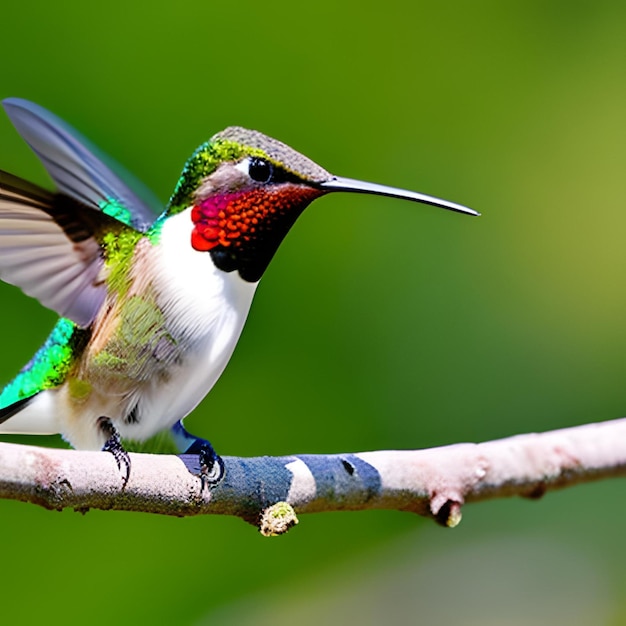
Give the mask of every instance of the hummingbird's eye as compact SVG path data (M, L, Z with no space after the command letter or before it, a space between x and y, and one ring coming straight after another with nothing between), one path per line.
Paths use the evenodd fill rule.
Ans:
M269 182L272 177L273 171L273 165L262 158L254 157L249 160L248 171L249 177L256 181L264 183Z

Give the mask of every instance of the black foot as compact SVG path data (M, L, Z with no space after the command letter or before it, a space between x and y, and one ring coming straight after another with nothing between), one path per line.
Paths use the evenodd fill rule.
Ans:
M216 453L209 441L192 435L186 431L179 421L172 427L171 431L182 453L179 457L191 473L200 477L204 486L210 487L220 483L225 474L225 468L224 463L220 456Z
M122 475L123 481L123 487L125 487L129 479L130 474L131 462L128 453L123 447L119 433L109 418L103 416L98 419L98 425L101 430L107 439L101 451L109 452L112 454Z

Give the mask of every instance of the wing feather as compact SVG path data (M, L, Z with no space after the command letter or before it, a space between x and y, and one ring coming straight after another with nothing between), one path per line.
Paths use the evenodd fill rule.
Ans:
M4 108L18 131L38 156L58 187L60 193L53 193L0 170L0 279L20 287L26 294L35 297L44 305L85 328L92 323L106 296L106 287L101 278L104 261L101 243L106 232L121 234L126 228L146 232L160 210L159 202L129 174L109 161L67 124L45 109L25 100L12 98L3 101ZM133 189L118 174L133 185Z
M36 298L45 306L83 327L90 325L104 301L107 289L100 276L104 261L99 241L102 233L128 228L113 218L84 206L65 196L48 192L16 177L0 171L0 278L6 282L18 286L28 295Z
M111 204L122 207L128 211L128 218L123 222L143 232L153 223L163 206L146 187L120 166L101 153L74 129L62 120L42 107L26 100L15 98L2 100L4 108L15 127L37 155L61 192L94 209L101 210Z

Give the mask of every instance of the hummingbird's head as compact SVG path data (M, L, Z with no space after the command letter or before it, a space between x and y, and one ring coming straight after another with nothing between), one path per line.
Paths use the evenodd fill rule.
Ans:
M188 211L192 222L191 245L195 250L210 253L216 266L226 272L237 271L244 280L254 282L259 280L286 234L309 203L323 194L335 191L350 191L399 197L432 204L458 211L475 214L471 209L424 195L334 176L309 159L286 145L259 132L236 127L229 127L198 148L187 162L168 205L167 216Z
M259 132L231 126L219 133L198 148L187 162L169 204L168 213L174 214L191 208L190 215L193 225L191 244L195 250L209 252L218 268L228 272L237 270L244 279L251 282L259 280L285 235L298 217L310 202L324 193L321 184L333 177L328 172L286 145Z

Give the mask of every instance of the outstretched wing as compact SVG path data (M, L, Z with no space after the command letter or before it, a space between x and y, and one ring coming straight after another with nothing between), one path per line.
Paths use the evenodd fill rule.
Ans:
M137 230L145 232L163 208L158 200L140 183L120 166L104 155L97 156L98 150L69 125L42 107L26 100L15 98L2 100L4 108L16 129L38 156L61 192L89 207L109 213ZM131 184L134 190L119 177L121 176ZM113 165L117 175L105 162Z
M58 187L60 193L52 193L0 170L0 279L20 287L27 294L36 298L45 306L83 327L90 325L104 301L107 289L101 279L101 271L104 261L101 243L106 232L118 233L129 228L145 232L154 221L159 203L137 181L133 181L137 194L105 163L106 157L96 155L96 150L70 126L40 106L22 99L10 98L2 103L13 124L37 155ZM113 167L129 181L133 178L118 166Z
M0 279L20 287L27 295L35 297L45 306L83 327L88 326L94 319L105 298L106 287L99 277L104 261L100 243L105 232L119 232L130 227L102 212L83 205L70 196L54 194L0 170Z

